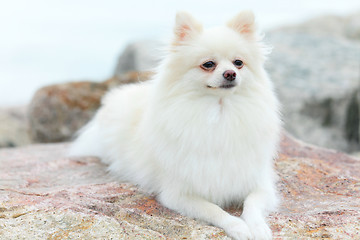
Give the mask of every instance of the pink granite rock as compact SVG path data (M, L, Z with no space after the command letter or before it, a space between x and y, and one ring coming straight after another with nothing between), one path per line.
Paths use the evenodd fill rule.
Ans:
M69 158L64 155L69 144L48 144L46 145L34 145L22 148L0 150L0 239L231 239L220 229L185 217L163 207L152 197L145 194L132 184L115 182L106 172L106 167L98 159L89 157L77 158ZM360 160L335 151L318 148L298 141L287 135L283 136L279 157L275 163L279 176L278 186L283 199L279 210L267 217L274 234L274 239L360 239ZM240 210L229 209L234 215L240 215Z

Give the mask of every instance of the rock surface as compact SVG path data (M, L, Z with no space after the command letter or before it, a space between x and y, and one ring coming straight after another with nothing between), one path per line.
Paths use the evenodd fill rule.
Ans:
M231 239L220 229L180 215L163 207L151 196L146 195L133 185L114 181L106 172L106 167L96 158L89 157L77 158L67 158L65 154L68 143L56 144L36 145L15 149L0 149L0 239L198 239ZM274 239L303 239L307 238L326 239L360 239L360 160L335 151L323 149L300 142L285 134L281 146L281 151L275 165L279 175L278 187L283 199L279 210L268 217L268 221L274 233ZM239 215L241 211L229 209L232 214Z
M119 85L143 81L150 78L151 74L146 72L142 73L130 72L129 73L109 79L101 83L91 82L74 82L43 87L36 92L28 108L30 134L32 142L58 142L70 140L74 133L86 123L93 116L100 105L102 96L110 89Z

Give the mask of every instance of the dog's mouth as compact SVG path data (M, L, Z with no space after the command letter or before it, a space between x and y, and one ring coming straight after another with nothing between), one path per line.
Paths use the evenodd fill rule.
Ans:
M220 87L215 87L208 85L207 84L207 88L211 88L214 89L219 88L224 89L228 89L232 88L236 86L236 84L224 84L222 85L218 86Z
M220 88L224 88L227 89L232 88L236 86L236 84L223 84L225 85L221 85Z

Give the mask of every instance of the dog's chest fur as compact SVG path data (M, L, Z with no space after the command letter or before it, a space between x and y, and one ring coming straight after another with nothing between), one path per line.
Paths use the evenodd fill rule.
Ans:
M273 139L277 133L271 130L272 120L276 126L272 109L263 102L252 101L239 97L231 97L227 98L207 98L193 100L189 99L169 100L161 108L161 112L155 111L151 118L155 127L150 135L149 142L153 143L154 158L157 162L168 185L181 184L180 188L185 192L200 195L220 205L226 205L234 200L240 200L261 182L261 176L271 164L263 161L271 161L271 156L274 146L272 146Z

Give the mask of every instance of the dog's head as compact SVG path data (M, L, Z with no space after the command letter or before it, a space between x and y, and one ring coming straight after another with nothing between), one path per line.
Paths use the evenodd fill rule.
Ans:
M183 12L178 13L176 17L176 22L174 30L174 39L171 46L167 64L168 72L171 68L171 76L167 78L176 81L176 85L181 85L185 90L190 90L211 92L217 94L225 94L232 93L241 88L246 82L253 81L255 75L262 71L264 55L255 30L254 15L248 11L240 13L228 22L225 26L208 29L203 29L202 25L187 13Z

